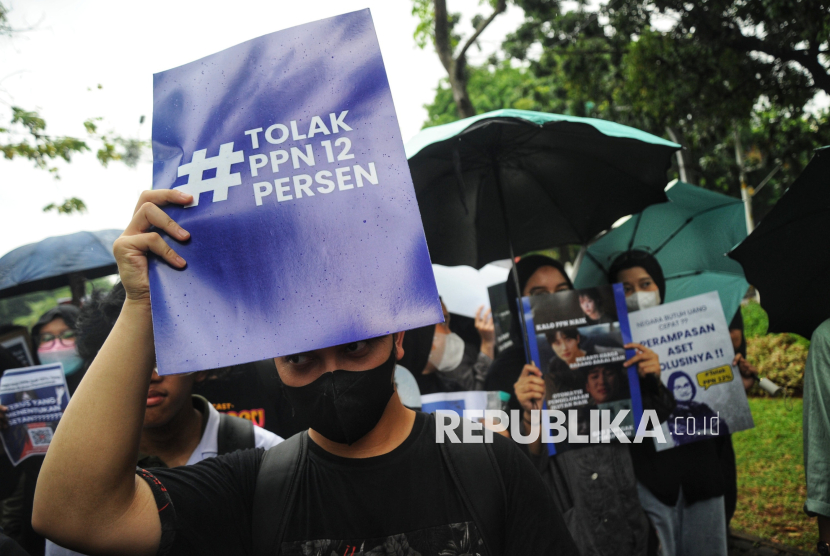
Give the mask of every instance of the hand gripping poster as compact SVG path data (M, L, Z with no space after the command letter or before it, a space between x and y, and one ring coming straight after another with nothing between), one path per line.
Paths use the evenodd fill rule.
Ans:
M548 444L550 454L602 441L615 441L616 437L608 426L602 427L601 413L592 410L607 410L608 424L623 413L619 427L627 437L634 438L642 412L639 382L636 366L627 369L622 365L634 352L627 353L623 346L631 341L628 328L628 317L622 285L615 284L600 287L531 296L522 299L532 359L542 372L546 386L545 409L562 411L565 415L565 424L568 434L565 440Z
M69 401L69 395L61 363L6 370L0 379L0 404L7 407L8 428L2 431L1 439L6 453L14 466L30 456L45 454L51 441L54 432Z
M271 33L154 76L153 153L153 189L178 189L194 196L190 206L167 206L163 209L192 235L188 242L165 238L188 263L181 271L151 258L150 283L158 373L180 373L234 365L341 344L441 322L443 318L419 212L384 65L369 9L362 10Z
M734 350L718 293L711 292L631 313L629 319L633 339L656 352L660 360L662 381L673 394L677 404L676 409L662 425L667 442L654 444L658 451L705 439L749 429L754 426L746 395L738 369L732 366Z

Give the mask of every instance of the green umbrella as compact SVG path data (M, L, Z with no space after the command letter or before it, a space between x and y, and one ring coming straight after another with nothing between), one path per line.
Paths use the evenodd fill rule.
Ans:
M654 255L662 267L666 280L666 303L712 291L718 291L727 321L734 316L749 286L740 265L724 255L747 236L743 204L741 200L677 181L665 189L670 202L650 206L605 235L588 248L575 281L577 289L607 283L607 270L618 255L631 249L639 249Z

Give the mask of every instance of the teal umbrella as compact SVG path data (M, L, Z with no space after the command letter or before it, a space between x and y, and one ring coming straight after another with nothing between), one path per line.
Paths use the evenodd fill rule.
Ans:
M654 255L662 267L666 280L666 303L715 290L719 292L727 322L732 320L748 287L741 265L724 255L747 236L743 204L741 200L677 181L665 190L670 202L648 207L602 237L587 249L575 282L578 289L607 283L607 270L618 255L631 249L639 249Z

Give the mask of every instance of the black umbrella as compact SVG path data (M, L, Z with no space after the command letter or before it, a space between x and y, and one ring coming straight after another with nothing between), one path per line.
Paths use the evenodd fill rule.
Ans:
M492 261L508 258L515 260L515 254L570 244L585 245L621 217L641 211L651 204L668 201L664 190L671 155L681 146L637 129L602 120L519 110L504 109L423 130L406 144L406 150L432 262L448 266L467 265L479 268ZM518 276L514 268L511 276L518 290ZM524 315L520 313L524 336Z
M761 296L761 305L769 315L769 332L791 332L809 338L817 327L830 317L830 250L827 243L830 238L830 146L817 150L811 162L757 227L742 243L728 254L742 265L748 282L757 288Z
M25 245L9 252L0 259L0 299L32 292L53 289L68 285L79 278L91 279L117 273L117 267L112 252L112 244L121 234L122 230L105 230L96 232L79 232L63 236L51 237L36 243Z
M512 257L514 251L520 253L571 244L585 245L621 217L638 212L652 204L667 201L664 189L671 156L680 146L636 129L602 120L516 110L500 110L424 130L407 143L407 153L432 262L448 266L467 265L480 268L489 262Z

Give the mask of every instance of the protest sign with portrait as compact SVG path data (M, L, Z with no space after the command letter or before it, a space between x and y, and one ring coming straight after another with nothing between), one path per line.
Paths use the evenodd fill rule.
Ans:
M591 410L610 410L611 421L622 412L626 413L619 427L627 437L634 437L642 411L638 374L635 366L627 369L623 365L627 357L624 345L630 341L625 300L621 285L615 284L600 287L531 296L522 299L532 359L544 374L546 386L545 409L564 411L568 416L568 438L561 442L548 444L550 454L607 439L616 439L609 429L603 429L598 419L591 420ZM570 422L572 414L578 418L575 425Z
M2 431L1 439L5 450L11 462L16 466L22 461L32 456L45 454L58 424L69 401L69 394L61 363L11 369L5 371L0 379L0 404L7 407L8 428Z
M678 406L666 422L662 424L667 443L654 443L658 451L751 428L754 424L739 371L732 363L735 354L718 292L710 292L632 313L629 318L633 340L657 352L660 360L662 381L673 394Z
M169 215L191 233L191 241L172 245L188 264L182 271L151 260L150 277L154 332L159 374L167 374L217 368L336 345L442 322L442 314L418 208L384 66L369 9L274 32L154 76L154 112L153 121L154 189L175 188L194 196L190 206L164 207Z

